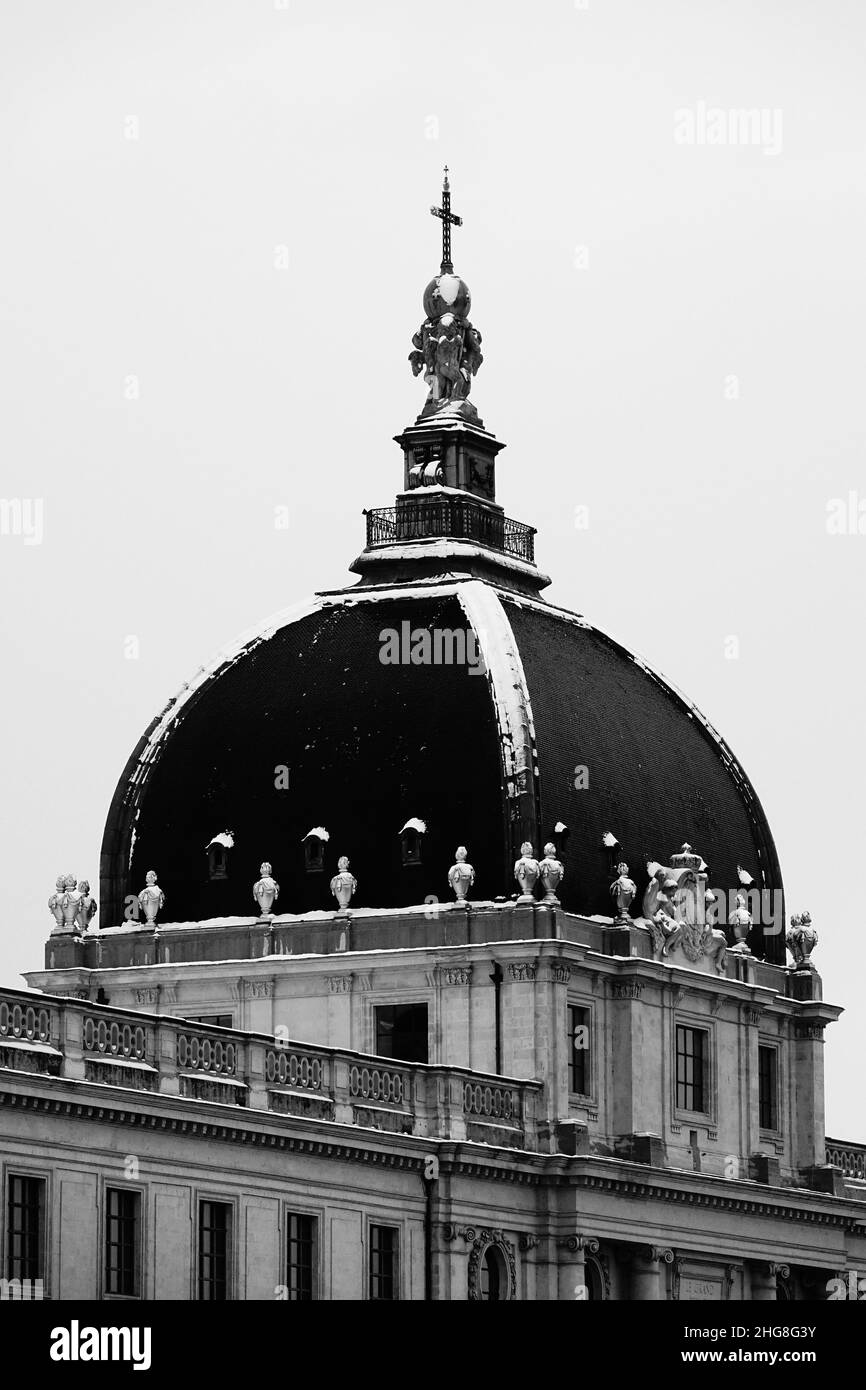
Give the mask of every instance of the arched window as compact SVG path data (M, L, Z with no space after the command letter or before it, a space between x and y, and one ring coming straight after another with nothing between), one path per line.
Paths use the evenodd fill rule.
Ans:
M502 1252L494 1245L489 1245L482 1256L480 1271L480 1299L491 1301L502 1301L508 1299L508 1273Z

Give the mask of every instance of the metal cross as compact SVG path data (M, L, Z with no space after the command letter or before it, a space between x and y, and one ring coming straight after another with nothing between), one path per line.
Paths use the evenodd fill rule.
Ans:
M450 203L450 186L448 176L448 166L445 166L441 208L433 206L430 210L432 215L436 216L442 220L442 252L441 273L453 274L453 265L451 259L451 225L462 226L462 218L452 213Z

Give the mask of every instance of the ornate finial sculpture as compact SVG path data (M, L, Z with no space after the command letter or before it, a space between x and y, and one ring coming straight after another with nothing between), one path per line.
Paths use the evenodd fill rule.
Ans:
M556 891L565 874L564 866L557 856L556 844L549 842L544 845L544 857L539 864L539 872L542 884L545 889L544 902L555 905L559 903Z
M747 941L753 925L752 916L747 906L747 899L745 891L739 889L736 900L736 907L729 917L728 924L732 930L735 940L735 944L731 949L741 955L751 955Z
M357 888L357 881L349 869L349 859L345 856L341 856L338 860L338 872L332 879L330 885L331 892L338 902L338 913L342 914L346 912Z
M97 902L90 892L90 883L86 879L79 882L78 887L79 899L77 907L77 923L82 935L88 931L92 919L96 914L98 907Z
M616 865L618 876L610 887L610 894L614 901L616 908L616 912L613 919L613 924L618 926L629 925L631 921L630 908L637 892L637 886L629 876L629 865L623 861Z
M475 883L475 872L473 866L467 862L467 850L465 846L459 846L455 853L455 862L449 870L447 875L449 884L454 892L458 903L466 900L469 888Z
M815 966L811 959L811 953L817 944L818 940L818 934L811 924L811 915L807 910L791 917L791 928L786 935L786 943L794 959L796 970L814 970Z
M441 208L431 207L431 213L442 220L442 258L440 272L428 285L424 293L423 302L426 318L412 340L413 346L409 359L415 377L422 372L430 391L421 416L434 413L449 405L458 406L460 414L469 419L477 419L477 412L467 401L472 379L482 364L481 336L468 319L471 297L468 285L454 273L451 257L451 225L462 225L462 219L450 212L450 189L446 166Z
M266 861L260 865L260 878L253 886L253 899L259 904L261 916L270 916L275 902L279 895L279 885L273 877L272 865Z
M540 875L540 865L533 855L533 847L531 842L526 841L521 844L521 857L515 862L514 873L515 878L522 890L522 894L517 898L517 903L528 903L534 901L534 889Z
M146 886L139 895L139 904L145 915L146 922L150 925L155 924L157 913L164 907L165 896L158 885L156 872L152 870L146 873Z
M52 934L62 932L64 919L62 904L62 898L65 890L66 880L66 875L62 874L56 877L55 891L48 900L48 907L55 919L55 926L52 930Z
M63 930L69 932L77 932L77 917L80 895L76 885L77 880L75 874L67 874L64 879L64 891L61 898L61 903L63 914Z

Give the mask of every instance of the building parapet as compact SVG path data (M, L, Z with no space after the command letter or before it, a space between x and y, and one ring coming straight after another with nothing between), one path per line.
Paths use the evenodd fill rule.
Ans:
M409 1063L347 1050L309 1045L268 1035L192 1023L184 1019L110 1008L81 1000L6 990L0 992L0 1070L37 1075L254 1109L415 1136L472 1141L537 1153L542 1083L485 1074L457 1067Z

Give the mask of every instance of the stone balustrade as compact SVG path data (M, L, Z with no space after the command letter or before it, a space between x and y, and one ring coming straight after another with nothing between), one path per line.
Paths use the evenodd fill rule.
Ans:
M6 990L0 992L0 1074L22 1072L215 1103L417 1136L466 1140L538 1152L541 1083L493 1076L454 1067L410 1063L278 1039L273 1036L195 1024L183 1019L100 1006L84 1000Z
M841 1168L843 1175L846 1179L866 1182L866 1145L849 1143L827 1139L826 1144L826 1162Z

